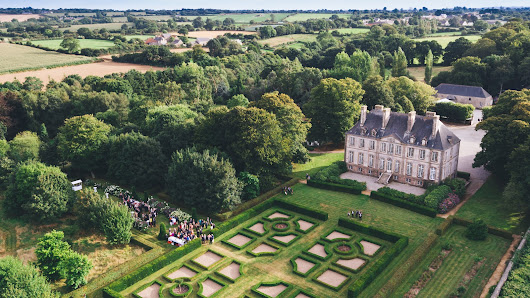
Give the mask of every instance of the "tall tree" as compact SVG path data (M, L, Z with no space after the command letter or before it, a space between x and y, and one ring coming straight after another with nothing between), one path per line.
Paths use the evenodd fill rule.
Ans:
M41 142L39 138L35 133L29 131L25 131L18 134L14 139L9 142L9 157L14 161L18 163L29 160L39 160L39 153Z
M365 92L363 96L362 103L365 105L367 105L369 110L373 109L375 105L381 105L395 109L395 105L393 95L391 90L386 82L382 77L377 75L378 76L372 76L363 82L363 89Z
M424 79L427 84L429 84L432 78L433 62L433 55L431 50L430 49L425 59L425 79Z
M54 281L58 280L64 277L64 267L61 263L66 259L70 251L70 246L67 242L63 241L64 237L64 232L54 230L46 234L38 240L37 248L35 251L37 258L37 264L43 275L47 277L49 280Z
M310 139L322 142L329 142L340 143L344 138L344 133L351 128L360 115L360 101L364 93L359 83L349 78L339 80L331 78L321 80L323 81L311 91L311 98L309 102L304 105L304 111L311 120L312 126L309 135Z
M406 76L408 75L407 64L407 59L404 52L403 51L400 46L394 54L392 66L392 75L393 77Z
M456 40L452 42L451 42L446 46L445 51L443 58L443 61L444 65L450 65L457 60L463 57L464 57L465 52L470 48L472 43L467 39L465 37L461 37Z
M74 53L79 51L80 49L80 45L79 40L78 40L71 37L65 39L61 42L60 47L64 48L70 53Z

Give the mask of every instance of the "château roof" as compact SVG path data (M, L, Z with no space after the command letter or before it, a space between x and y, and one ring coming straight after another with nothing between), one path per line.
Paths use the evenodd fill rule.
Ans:
M460 96L471 97L483 98L487 98L491 96L488 92L481 87L475 86L471 86L451 84L443 83L434 88L441 94L447 94Z
M400 142L422 147L425 147L437 150L445 150L460 142L459 138L441 122L438 123L438 129L436 135L432 136L433 118L424 116L415 116L414 124L410 132L407 131L408 114L403 113L391 112L385 129L382 129L383 110L373 110L367 113L365 122L362 128L359 120L347 133L352 135L374 137L379 139L392 136L400 141ZM427 141L426 146L422 145L423 138ZM410 143L411 137L414 137L414 143ZM375 130L375 136L372 136L372 130Z

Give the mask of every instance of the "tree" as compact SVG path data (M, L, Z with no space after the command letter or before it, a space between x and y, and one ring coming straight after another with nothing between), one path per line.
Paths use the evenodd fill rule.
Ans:
M482 38L470 46L470 48L463 54L466 56L471 56L478 57L482 59L486 57L496 53L497 52L496 43L493 41L487 38Z
M178 33L184 35L182 36L187 36L189 32L187 28L183 27L184 28L180 28L178 31Z
M403 51L400 46L399 50L395 52L394 51L394 56L392 66L392 75L393 77L406 76L408 75L407 64L407 59L404 52Z
M461 37L456 40L452 42L449 42L445 49L445 52L443 60L444 65L450 65L455 61L463 57L466 51L471 47L472 43L467 39L463 37Z
M488 232L488 228L485 222L481 219L475 219L472 223L468 225L466 232L466 237L471 240L485 240L487 236Z
M108 156L108 176L123 184L149 188L159 185L166 171L165 158L162 153L160 143L155 140L136 132L131 132L111 138Z
M487 22L483 20L475 20L473 24L473 28L478 31L483 31L487 30L489 26Z
M198 153L195 149L186 148L175 152L172 157L167 178L167 188L171 198L175 202L184 203L209 213L219 212L225 209L232 209L241 202L240 196L242 187L241 183L237 180L234 169L230 162L220 157L216 154L212 154L207 150Z
M432 104L436 90L430 86L422 82L413 81L405 76L395 78L388 79L388 84L396 101L396 107L398 103L404 112L410 112L408 108L410 105L408 101L412 104L413 108L418 114L423 115L426 113L428 107ZM399 107L395 108L399 110Z
M43 237L39 238L35 252L37 257L37 265L44 276L46 276L49 280L54 281L58 280L64 277L64 271L65 267L61 264L68 256L70 252L70 246L67 242L63 241L64 237L64 232L53 230L52 232L46 233Z
M424 81L428 84L429 84L432 78L433 59L433 55L431 50L430 49L425 59L425 65L426 63L425 70L425 77Z
M162 240L166 240L167 231L165 223L161 222L159 228L159 233L157 237L157 239Z
M53 298L58 297L57 293L53 292L45 277L34 267L31 265L24 265L23 262L16 258L11 256L0 258L0 298L27 297Z
M42 221L50 219L55 219L63 215L70 207L74 199L74 194L71 187L71 184L67 177L59 168L47 165L37 162L28 162L18 166L12 174L10 178L10 184L6 192L6 200L4 200L4 207L8 210L9 214L18 215L24 214L37 221Z
M258 196L260 192L259 180L258 177L247 172L240 172L238 176L239 181L242 183L243 187L241 197L242 200L246 201L254 198Z
M233 96L228 100L227 105L228 108L232 108L237 106L246 107L249 105L249 100L242 94L238 94Z
M311 99L304 107L304 111L311 120L312 126L309 135L310 139L322 142L329 142L340 143L344 138L344 133L351 128L360 115L360 101L364 93L359 83L349 78L338 80L331 78L321 80L323 81L311 91Z
M271 26L263 26L259 28L259 34L262 39L267 39L276 36L276 30Z
M28 91L40 91L44 87L43 84L42 80L36 77L26 77L26 78L22 86L23 88L24 89Z
M58 151L63 160L69 161L78 168L83 168L87 170L93 170L101 166L104 156L104 149L108 141L108 136L110 132L110 126L97 119L91 115L85 115L81 116L77 116L67 119L64 124L59 130L58 139Z
M387 84L381 76L377 75L378 76L372 76L363 82L363 89L365 92L363 96L362 103L365 105L367 105L369 110L373 109L375 105L381 105L395 109L394 105L394 100L393 95L391 90Z
M70 250L66 257L63 261L61 265L64 269L64 275L66 279L66 283L70 288L76 289L81 286L87 284L87 277L90 271L93 266L87 256L78 253L74 251Z
M39 160L39 153L41 142L39 138L35 133L29 131L25 131L18 134L14 139L9 142L9 157L17 163L23 162L29 160Z
M205 24L201 17L200 16L196 18L192 21L192 23L193 27L196 28L200 28L204 27Z
M127 206L116 203L110 200L104 199L108 201L107 207L104 214L104 218L101 219L101 227L105 235L108 242L113 245L120 244L128 244L132 235L131 231L134 221Z
M60 47L64 48L70 53L74 53L79 51L80 49L80 44L78 40L71 37L65 39L61 42Z

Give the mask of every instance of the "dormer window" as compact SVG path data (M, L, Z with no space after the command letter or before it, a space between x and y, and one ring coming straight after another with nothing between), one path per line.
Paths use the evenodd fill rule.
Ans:
M426 146L427 144L427 140L428 139L424 138L422 140L422 144L421 142L422 146Z
M374 138L375 137L377 133L375 129L372 129L371 134Z
M362 128L361 134L364 135L368 134L367 133L367 129L366 128Z
M410 137L409 142L410 144L414 144L415 142L415 137Z

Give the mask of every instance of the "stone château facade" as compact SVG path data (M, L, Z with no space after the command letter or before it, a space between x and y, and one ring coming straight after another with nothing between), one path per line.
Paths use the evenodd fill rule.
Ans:
M427 112L427 116L418 116L414 111L407 113L396 113L380 105L376 105L374 110L368 112L366 106L361 106L361 119L346 133L345 152L345 161L350 172L377 177L379 183L386 184L392 181L423 187L427 182L438 183L449 177L456 178L460 143L460 139L455 135L439 120L439 116L432 112Z
M446 98L456 103L465 104L472 104L475 108L480 109L488 106L492 106L493 102L493 97L485 90L481 87L473 86L459 85L443 83L434 88L437 92L436 97L441 99Z

